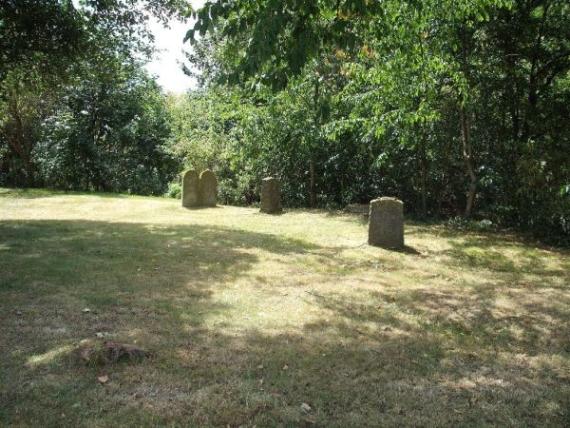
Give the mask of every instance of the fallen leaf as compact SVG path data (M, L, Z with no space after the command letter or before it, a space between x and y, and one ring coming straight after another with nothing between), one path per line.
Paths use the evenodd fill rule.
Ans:
M100 375L102 376L98 376L97 379L101 384L104 384L108 382L109 380L109 379L108 375Z

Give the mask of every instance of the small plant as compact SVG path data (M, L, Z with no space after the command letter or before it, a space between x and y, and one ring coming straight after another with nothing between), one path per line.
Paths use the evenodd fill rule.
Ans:
M494 224L491 220L487 219L486 219L481 220L476 222L473 222L473 225L476 229L481 230L493 230L494 228Z
M140 362L149 356L148 352L138 347L133 345L109 341L101 342L84 341L76 351L80 360L89 365L103 365L114 364L120 361Z
M464 217L460 216L456 216L451 218L446 222L448 226L454 229L463 230L468 228L469 226L469 220Z
M180 198L181 196L181 185L178 181L174 181L170 183L169 183L167 192L166 192L165 196L172 198Z

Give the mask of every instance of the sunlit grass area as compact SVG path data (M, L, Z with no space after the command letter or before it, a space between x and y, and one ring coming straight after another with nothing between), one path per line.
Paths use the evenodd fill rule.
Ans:
M0 190L0 426L152 426L158 424L189 426L351 426L570 425L570 254L564 250L542 247L510 235L457 231L436 225L406 224L406 251L394 252L366 245L366 224L359 216L319 211L290 210L279 216L263 215L253 208L223 207L193 210L183 209L178 201L159 198ZM105 367L83 365L72 351L85 339L133 343L153 353L151 358L139 363L121 363ZM103 373L110 378L104 385L96 380Z

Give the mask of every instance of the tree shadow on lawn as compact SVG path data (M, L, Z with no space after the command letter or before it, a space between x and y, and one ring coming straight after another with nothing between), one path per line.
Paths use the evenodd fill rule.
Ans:
M0 198L10 198L29 199L46 198L56 196L60 196L65 194L65 192L50 191L43 189L16 188L0 188Z
M539 236L528 231L512 229L478 229L474 227L461 228L450 225L444 221L436 222L427 222L416 220L406 221L406 226L412 226L406 229L406 235L430 235L445 238L459 239L464 238L468 240L479 242L482 247L493 246L497 244L505 248L512 247L517 247L522 245L541 250L570 254L569 246L549 244L547 240L541 240Z
M152 277L161 274L167 274L178 280L191 279L195 285L218 280L235 278L257 261L257 256L249 250L259 250L276 254L304 253L319 247L302 240L277 237L273 235L213 226L185 225L164 225L86 221L2 221L0 225L0 250L11 268L11 275L16 283L24 272L31 280L48 280L52 277L59 281L72 281L75 289L78 274L87 290L102 277L117 286L117 291L142 291L153 288ZM66 288L67 284L58 283L37 291L53 292L55 287ZM180 281L169 280L160 286L164 288L179 287ZM129 279L128 284L117 280L122 276ZM150 284L147 277L140 281L147 274L151 274Z
M522 304L523 311L501 319L491 310L496 291L509 285L501 282L489 287L465 283L465 289L445 288L367 292L356 288L351 296L333 294L305 296L323 316L296 329L272 331L258 329L232 330L231 326L208 324L208 316L230 310L233 303L212 300L215 289L247 275L249 269L259 261L258 251L280 255L301 255L322 250L316 245L277 236L209 226L176 226L74 221L0 222L0 300L1 350L0 423L30 425L110 425L153 426L165 424L211 426L259 425L331 426L526 425L563 425L570 419L567 332L569 314L541 299L532 309ZM98 368L79 365L69 352L77 341L97 334L119 332L123 341L135 340L155 353L155 357L140 364ZM102 372L109 375L109 383L100 386L95 378Z
M36 319L35 326L41 323L41 316L35 317L46 308L54 308L47 318L54 319L52 329L68 329L64 337L81 337L73 331L68 327L80 323L79 333L92 337L96 332L127 331L138 328L143 330L156 322L154 334L179 322L179 316L184 315L186 324L200 326L206 314L220 313L227 307L211 301L212 290L246 277L249 271L263 253L278 255L303 254L318 247L304 241L271 235L211 226L177 226L86 221L5 221L0 223L0 262L2 269L0 280L0 294L3 298L2 306L27 314ZM83 309L88 309L92 316L84 316ZM124 317L130 317L141 322L137 324Z
M518 235L514 233L459 230L442 225L427 225L420 223L414 223L406 231L406 236L429 239L435 235L445 240L450 248L442 250L432 250L428 248L426 254L431 257L444 255L446 259L443 263L452 268L476 272L477 271L494 274L496 278L508 278L513 281L523 281L526 274L543 277L545 287L551 285L556 287L556 282L570 281L570 250L544 245L523 235ZM553 257L560 260L557 266L549 266L547 260Z
M525 276L541 277L544 287L552 286L566 288L564 283L568 284L570 280L570 252L562 249L551 249L535 248L523 245L520 241L512 240L501 240L500 236L481 236L473 235L460 240L452 239L448 241L451 248L442 252L447 256L447 264L452 267L477 271L487 271L493 273L496 278L517 282L525 282ZM548 266L547 261L552 254L561 260L557 266Z
M325 320L306 325L307 333L336 338L340 348L337 352L354 354L339 357L335 365L353 371L345 382L354 383L361 375L362 389L367 382L377 382L378 404L392 409L376 415L387 425L531 425L566 425L570 419L570 319L568 287L555 303L544 294L539 302L523 301L510 312L500 307L494 299L499 294L487 289L461 293L457 290L434 287L434 289L381 291L356 294L351 302L341 295L313 296L314 302L334 315ZM362 392L350 391L357 400ZM322 377L331 380L336 377L327 373ZM506 284L497 284L498 290ZM366 362L355 364L360 359Z
M155 334L178 323L181 313L189 325L201 325L205 314L223 311L225 306L211 301L212 289L246 276L250 268L258 262L259 254L303 254L317 247L301 240L282 238L271 235L211 226L162 226L147 224L113 223L89 221L4 221L0 223L0 305L3 309L1 320L6 323L17 312L22 314L21 319L30 330L29 343L34 343L34 353L43 353L56 342L33 338L34 328L45 327L48 332L60 330L62 338L75 339L94 336L95 332L124 331L153 328ZM42 327L44 317L50 322Z
M65 370L36 369L33 387L18 387L5 394L4 401L15 406L26 406L26 421L44 419L50 426L64 421L89 425L114 425L276 426L374 426L537 425L542 424L563 426L569 416L563 362L546 358L539 362L520 354L504 352L500 347L467 347L453 335L423 329L388 316L369 320L387 326L377 331L367 330L361 322L340 316L338 320L307 324L302 332L271 334L255 329L237 334L202 328L176 332L177 338L167 342L154 359L139 365L120 365L105 370L111 379L105 386L96 384L94 369L69 365ZM38 406L37 402L55 407L55 415ZM310 410L302 409L305 402ZM30 406L30 399L38 401ZM353 309L344 309L349 315ZM67 416L61 420L60 412Z
M66 196L94 196L102 198L124 199L127 198L145 198L145 196L141 196L124 193L119 193L96 191L85 191L63 190L40 188L0 188L0 198L36 199Z
M111 339L125 341L139 340L159 355L169 355L168 347L177 350L188 343L190 330L201 327L208 317L226 311L232 304L212 301L213 289L245 276L263 253L278 255L303 254L319 247L297 239L283 238L272 235L212 226L135 224L88 221L2 221L0 225L0 325L3 331L0 346L4 358L0 363L3 380L0 389L0 423L6 418L17 423L18 412L25 408L40 421L48 420L57 425L59 416L48 411L51 404L70 413L77 388L87 394L98 392L92 376L84 377L87 373L98 368L77 367L71 351L82 339L93 338L98 334ZM160 364L173 364L167 357L159 358L151 365ZM34 409L33 402L42 403Z

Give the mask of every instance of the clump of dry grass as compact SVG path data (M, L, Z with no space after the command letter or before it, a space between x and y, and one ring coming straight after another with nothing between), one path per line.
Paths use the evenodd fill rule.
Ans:
M366 246L366 226L357 216L315 211L291 210L280 216L265 216L254 209L227 207L186 211L176 201L158 198L3 191L0 200L0 346L4 358L0 362L0 424L11 425L264 425L567 425L570 417L570 319L569 252L528 244L514 236L453 231L442 226L406 225L407 252L393 252ZM129 343L153 352L153 358L138 364L112 365L105 383L97 382L98 368L75 364L70 357L76 344L85 339Z
M146 358L150 357L150 353L134 345L115 342L113 341L102 341L83 340L75 350L77 359L88 365L106 365L115 364L121 362L141 362Z

